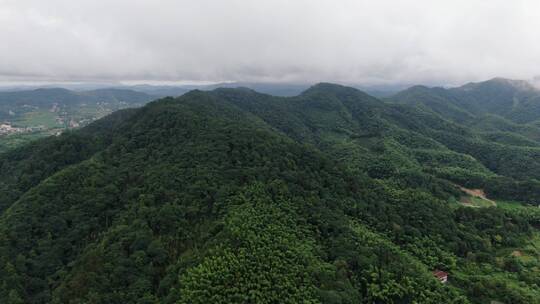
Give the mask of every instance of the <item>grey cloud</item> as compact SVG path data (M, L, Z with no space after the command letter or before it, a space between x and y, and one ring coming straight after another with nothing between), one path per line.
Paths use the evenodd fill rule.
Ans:
M540 73L540 40L536 31L540 26L540 2L533 0L502 1L462 0L455 1L419 0L372 0L298 0L294 1L276 0L194 0L190 1L154 0L47 0L0 0L0 80L26 79L31 80L112 80L273 81L305 82L330 81L353 83L458 83L500 76L511 78L531 78Z

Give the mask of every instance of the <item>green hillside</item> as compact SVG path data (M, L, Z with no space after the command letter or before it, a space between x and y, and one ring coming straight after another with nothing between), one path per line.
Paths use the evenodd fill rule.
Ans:
M319 84L294 97L276 97L245 89L217 89L210 92L192 91L180 97L160 99L139 109L118 111L79 130L35 141L0 154L0 302L14 303L488 303L493 300L508 303L540 303L540 262L535 247L540 234L540 216L531 205L540 193L540 149L534 136L536 126L508 120L507 129L487 130L492 121L484 121L485 128L471 126L477 112L455 104L456 113L468 113L472 119L454 120L423 104L385 103L358 90L331 84ZM458 202L467 195L459 187L484 189L490 199L506 201L500 205L474 209ZM435 269L449 272L449 282L443 285L431 274Z
M484 115L488 114L500 116L516 123L532 123L540 118L540 91L525 81L521 81L497 78L491 80L477 83L470 83L460 87L448 89L440 88L430 88L422 86L415 86L398 93L390 99L398 103L417 105L427 108L443 116L459 122L468 122Z

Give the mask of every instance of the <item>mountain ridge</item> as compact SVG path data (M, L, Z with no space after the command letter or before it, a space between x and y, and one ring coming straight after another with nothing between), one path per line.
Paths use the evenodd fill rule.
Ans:
M421 105L433 110L438 113L459 122L469 122L479 116L490 114L498 115L518 123L529 123L540 117L540 91L528 82L520 80L512 80L500 78L495 78L487 81L467 84L460 87L446 89L438 87L433 88L423 87L412 87L393 96L389 100L400 103Z
M539 148L489 141L482 132L439 115L428 109L381 101L354 88L321 83L294 97L278 97L243 89L194 90L179 97L158 99L140 108L118 111L81 129L37 141L0 154L0 299L32 303L60 303L87 302L118 303L297 302L325 303L422 302L484 303L495 299L515 303L538 303L540 291L534 284L538 274L523 265L521 260L500 253L527 246L538 233L540 218L529 205L540 193ZM458 203L464 194L459 187L483 188L491 200L519 200L510 211L498 207L475 209ZM438 268L450 273L449 285L440 284L430 273Z

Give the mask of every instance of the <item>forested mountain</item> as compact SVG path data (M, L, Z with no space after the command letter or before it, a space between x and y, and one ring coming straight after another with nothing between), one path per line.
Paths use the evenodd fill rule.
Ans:
M517 123L529 123L540 119L540 91L526 81L512 80L500 78L495 78L488 81L477 83L470 83L460 87L448 89L440 88L430 88L422 86L415 86L399 93L390 99L396 102L413 105L421 105L432 110L445 117L462 122L473 120L477 117L489 114L500 116Z
M448 90L417 88L427 92L424 101L403 92L393 98L398 103L386 103L355 89L331 84L319 84L294 97L276 97L245 89L217 89L210 92L192 91L180 97L160 99L138 109L120 110L81 129L42 139L0 154L0 300L9 303L490 303L540 303L540 210L534 205L540 194L540 156L538 124L523 124L495 106L483 114L463 105L477 101L457 99L446 103ZM470 188L483 189L497 207L477 208L459 202ZM471 117L459 121L432 105L433 100ZM431 273L439 269L449 273L449 282L443 285ZM495 138L487 131L490 126L507 135ZM472 85L470 92L481 90Z
M192 90L210 91L219 88L228 88L247 87L262 93L278 96L294 96L299 94L308 88L308 84L269 83L258 83L236 82L227 82L223 83L212 84L176 85L139 85L127 86L128 89L146 93L152 95L163 96L161 97L170 96L179 96Z

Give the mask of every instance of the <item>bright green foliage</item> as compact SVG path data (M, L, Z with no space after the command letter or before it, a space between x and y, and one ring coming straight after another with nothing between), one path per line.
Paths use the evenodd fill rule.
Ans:
M211 251L211 255L207 257L197 266L189 270L180 278L181 286L181 303L318 303L315 292L313 277L319 263L313 253L313 241L305 238L294 221L294 210L290 210L290 203L272 201L261 190L249 193L250 199L244 197L234 198L231 203L235 205L225 221L221 237L226 238L226 243ZM280 206L289 210L279 210Z

